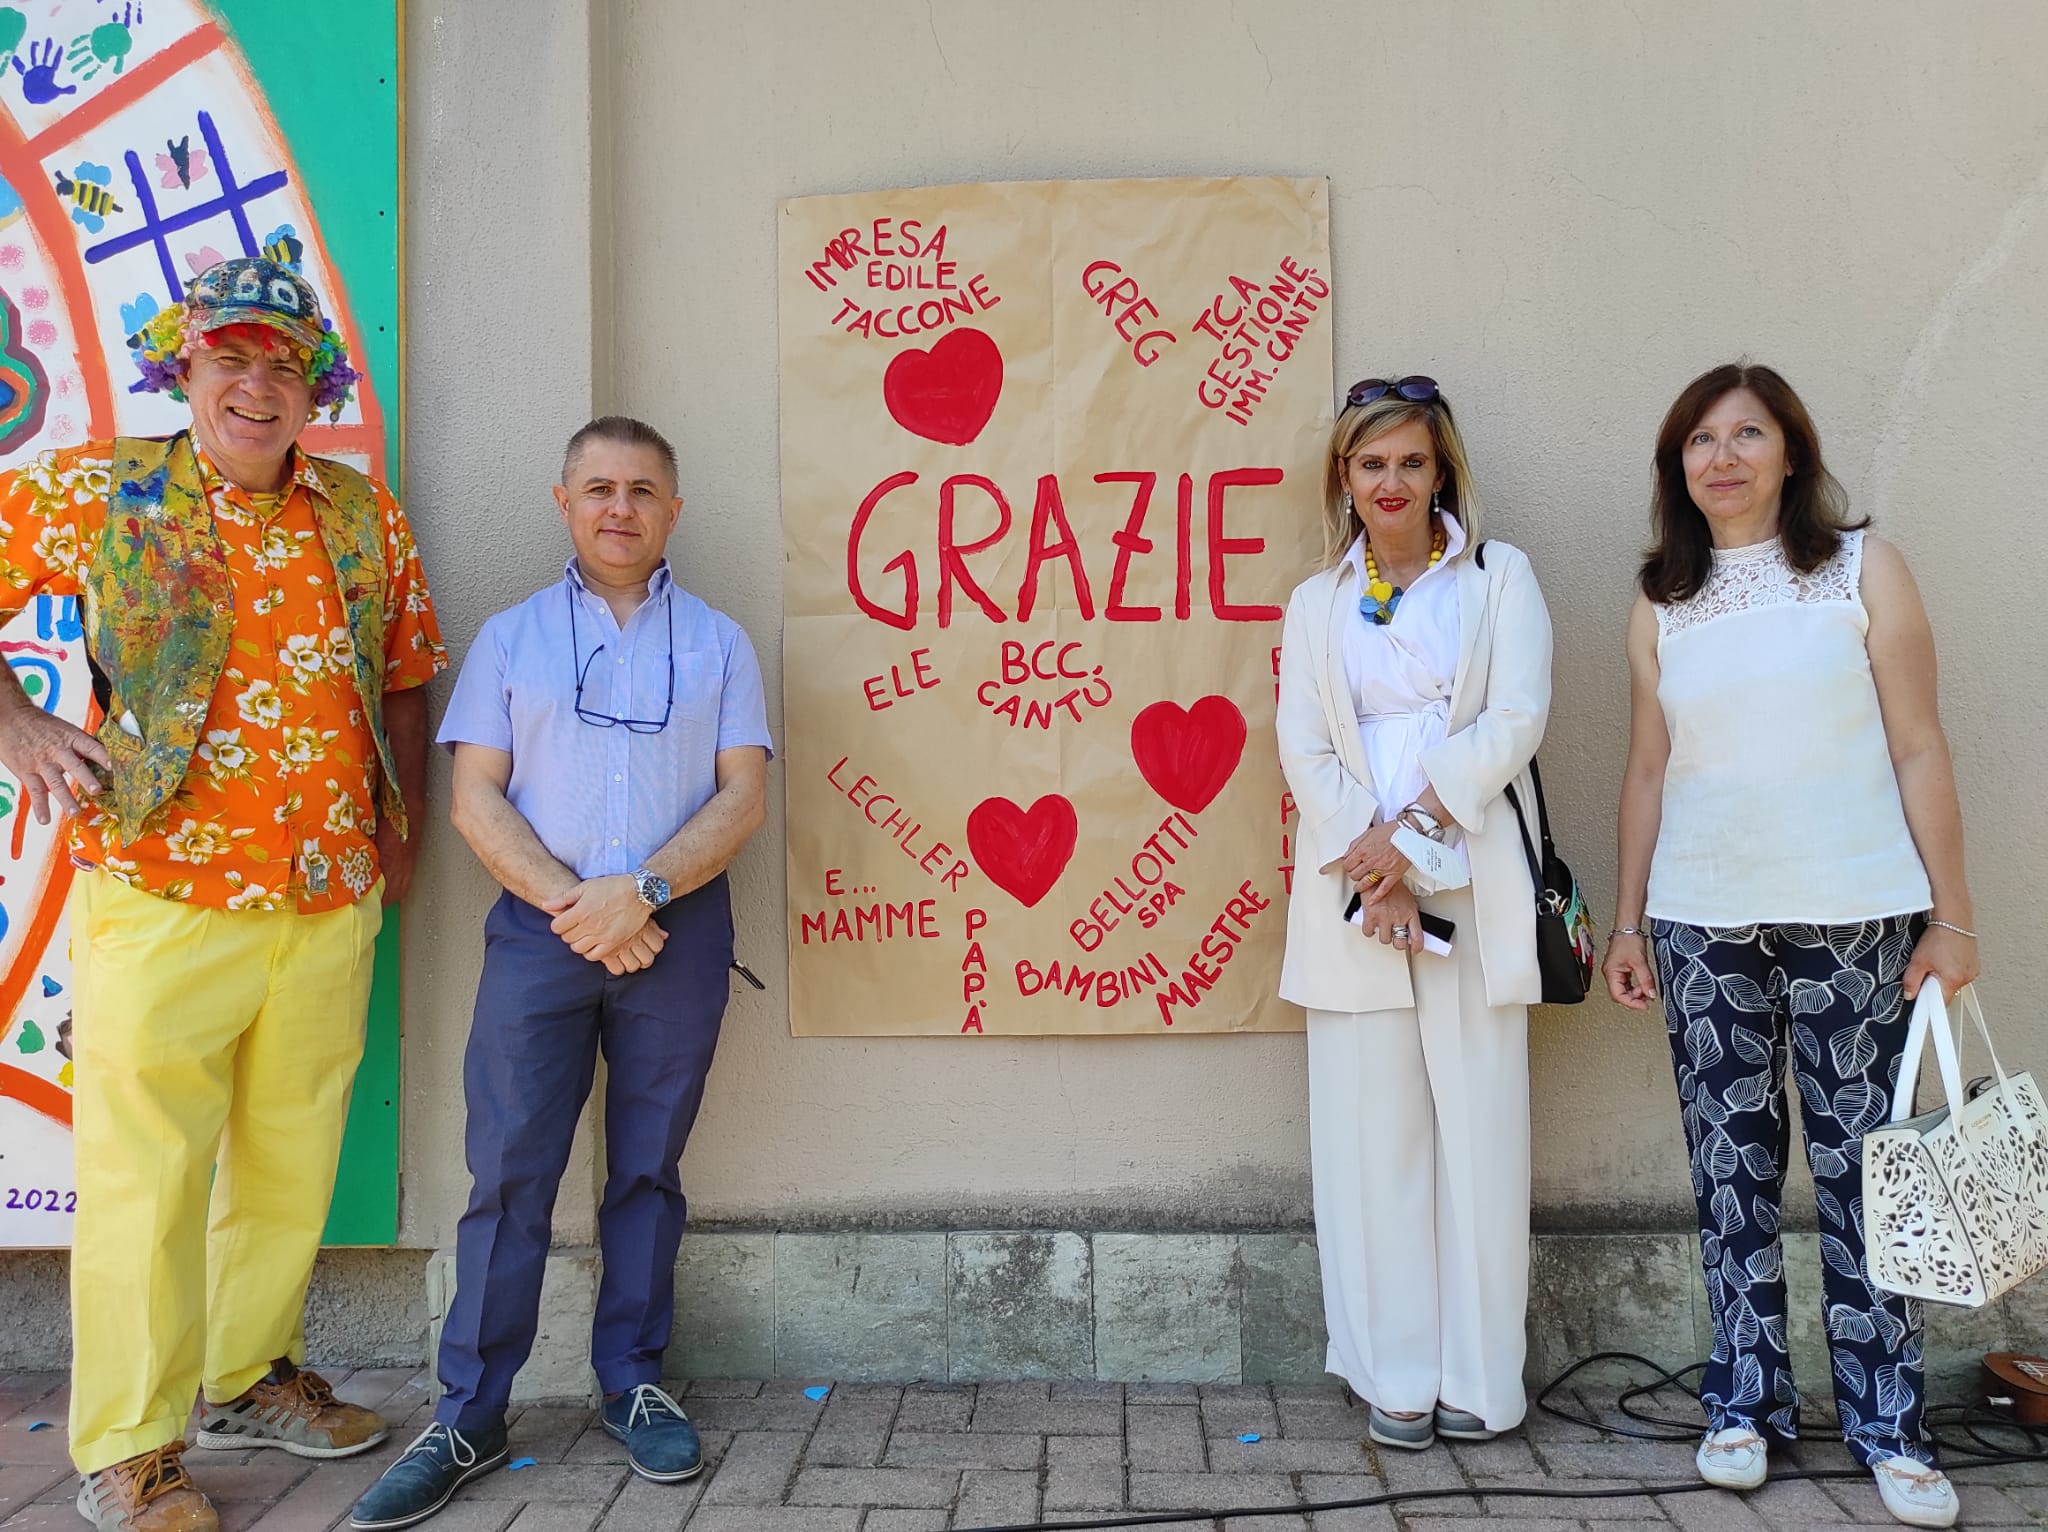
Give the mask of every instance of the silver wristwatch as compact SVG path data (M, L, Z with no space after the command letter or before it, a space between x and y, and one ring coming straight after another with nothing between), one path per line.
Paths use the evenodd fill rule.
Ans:
M640 901L651 910L658 911L670 902L672 897L668 883L657 874L644 867L632 873Z

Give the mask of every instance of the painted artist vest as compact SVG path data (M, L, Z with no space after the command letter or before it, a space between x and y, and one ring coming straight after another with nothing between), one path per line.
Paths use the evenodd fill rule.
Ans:
M168 438L116 438L112 444L111 491L100 543L83 586L86 630L106 714L97 734L115 767L102 800L126 843L141 837L184 781L233 641L233 589L226 553L215 530L203 476L188 434ZM310 459L327 493L311 496L321 540L332 567L354 648L354 681L379 755L381 812L404 834L407 825L382 720L385 562L382 521L373 486L363 474L329 459ZM135 734L122 726L124 714L132 718Z

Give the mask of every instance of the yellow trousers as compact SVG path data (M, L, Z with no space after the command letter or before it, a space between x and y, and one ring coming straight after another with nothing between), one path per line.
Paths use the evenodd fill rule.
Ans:
M215 1403L243 1393L282 1357L303 1361L303 1305L333 1189L350 1092L363 1048L375 940L382 923L381 883L353 907L315 914L188 907L131 889L103 871L79 873L69 903L74 971L74 1126L78 1189L71 1272L74 1341L69 1433L74 1464L86 1474L183 1436L198 1387Z

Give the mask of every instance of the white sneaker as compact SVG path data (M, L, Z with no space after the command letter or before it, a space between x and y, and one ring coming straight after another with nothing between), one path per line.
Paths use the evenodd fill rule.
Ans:
M1941 1470L1903 1455L1894 1455L1872 1465L1876 1486L1886 1508L1899 1522L1916 1527L1946 1528L1956 1524L1960 1506L1953 1486Z
M1754 1489L1764 1483L1767 1475L1767 1444L1755 1431L1745 1427L1729 1427L1706 1434L1696 1455L1696 1464L1701 1477L1709 1484L1732 1490Z

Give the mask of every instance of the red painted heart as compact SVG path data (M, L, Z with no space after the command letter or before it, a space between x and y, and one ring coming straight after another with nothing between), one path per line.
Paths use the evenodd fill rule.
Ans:
M944 336L927 351L910 347L891 359L883 379L884 402L891 416L908 431L930 440L953 445L965 445L975 440L990 419L1003 387L1003 359L993 339L981 330L963 327Z
M1028 908L1036 905L1054 885L1071 858L1077 842L1078 826L1073 805L1065 796L1050 794L1040 797L1027 811L1001 795L985 799L971 811L966 822L969 851L984 874Z
M1160 701L1145 708L1134 719L1131 732L1131 751L1141 775L1164 800L1187 813L1198 813L1213 801L1237 769L1247 737L1247 724L1239 708L1228 697L1211 694L1200 699L1187 711L1172 701Z

